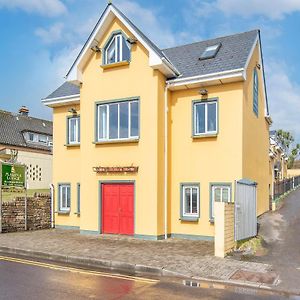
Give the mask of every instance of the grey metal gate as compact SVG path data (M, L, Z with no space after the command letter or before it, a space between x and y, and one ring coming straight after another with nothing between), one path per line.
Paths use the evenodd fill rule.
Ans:
M257 234L257 221L256 208L257 188L257 184L253 181L247 179L243 179L236 182L235 210L235 241L241 240L258 235Z

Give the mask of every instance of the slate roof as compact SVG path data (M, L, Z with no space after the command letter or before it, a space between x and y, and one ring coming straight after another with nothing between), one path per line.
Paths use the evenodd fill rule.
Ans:
M145 35L113 4L109 4L106 8L92 32L90 36L91 36L96 29L102 17L110 5L127 21L160 57L169 61L180 73L180 78L184 78L202 75L207 75L218 72L234 70L235 69L244 68L255 40L260 32L257 30L226 36L204 41L166 49L162 50L158 47ZM46 98L43 100L79 94L79 88L71 83L66 82ZM206 48L206 47L218 44L221 43L221 47L217 54L214 58L203 60L199 60L199 58ZM89 38L80 52L82 52L90 37Z
M80 94L80 90L78 86L72 83L68 82L65 82L53 92L45 98L43 99L49 99L63 97L75 95L79 95Z
M51 146L41 145L37 143L27 143L23 135L23 132L32 132L39 133L52 136L53 128L52 122L46 120L35 118L30 116L26 116L9 112L0 110L0 144L14 146L43 150L51 151Z
M254 42L258 35L258 30L253 30L248 32L222 37L196 43L165 49L163 51L175 67L179 70L181 74L180 78L191 77L201 75L207 75L213 73L237 69L246 67L245 66L249 55L253 46ZM214 58L203 60L199 60L201 54L205 51L206 47L215 45L221 43L221 46L217 54Z

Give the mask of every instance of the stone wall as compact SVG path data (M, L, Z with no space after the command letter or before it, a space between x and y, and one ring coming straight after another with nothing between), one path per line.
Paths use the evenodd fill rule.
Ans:
M9 232L25 231L26 229L25 222L27 221L27 226L27 230L32 230L47 229L51 227L51 201L49 196L43 196L42 195L35 197L27 197L27 220L25 216L25 197L17 197L14 201L4 202L2 204L2 233Z

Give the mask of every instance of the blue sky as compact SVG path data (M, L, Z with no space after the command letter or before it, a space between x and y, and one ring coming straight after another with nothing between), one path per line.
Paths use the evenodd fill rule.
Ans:
M289 130L300 140L300 79L299 75L300 65L299 53L300 41L299 37L300 25L300 0L274 0L270 1L252 0L245 1L237 0L151 0L112 0L116 5L159 46L163 48L259 28L261 29L270 110L274 123L273 127ZM46 108L40 103L40 99L46 96L62 83L64 76L106 5L107 0L0 0L0 33L1 39L0 56L0 108L16 112L21 105L27 105L34 116L51 119L51 109Z

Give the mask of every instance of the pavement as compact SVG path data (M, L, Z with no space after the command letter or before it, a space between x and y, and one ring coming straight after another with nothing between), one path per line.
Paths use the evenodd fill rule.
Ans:
M153 278L135 277L122 275L115 273L101 272L90 269L78 268L71 265L59 264L50 264L42 261L23 259L14 257L0 256L0 299L17 300L29 299L34 300L61 299L59 300L88 299L103 299L107 300L124 299L152 299L178 300L187 299L226 299L230 300L241 299L269 299L273 300L286 299L299 299L297 296L258 289L229 286L218 284L202 282L194 284L194 282L184 281L176 283L174 281L158 280Z
M131 274L140 273L162 276L173 276L191 278L198 280L209 280L234 283L258 287L268 287L273 286L260 280L263 276L252 276L259 274L269 274L271 269L270 264L234 260L229 258L222 259L213 256L214 250L212 242L175 239L171 239L159 241L148 241L122 236L106 235L102 236L92 235L83 235L76 231L57 229L4 234L0 234L0 252L45 259L67 263L73 263L85 266L92 266L126 272ZM234 276L241 273L248 276Z
M268 212L259 218L260 227L259 231L259 235L262 236L266 244L267 253L265 255L257 257L253 257L251 261L260 262L271 265L274 271L279 274L280 281L277 288L292 291L290 292L300 293L300 189L297 189L289 194L283 201L281 208L277 211L273 212Z

